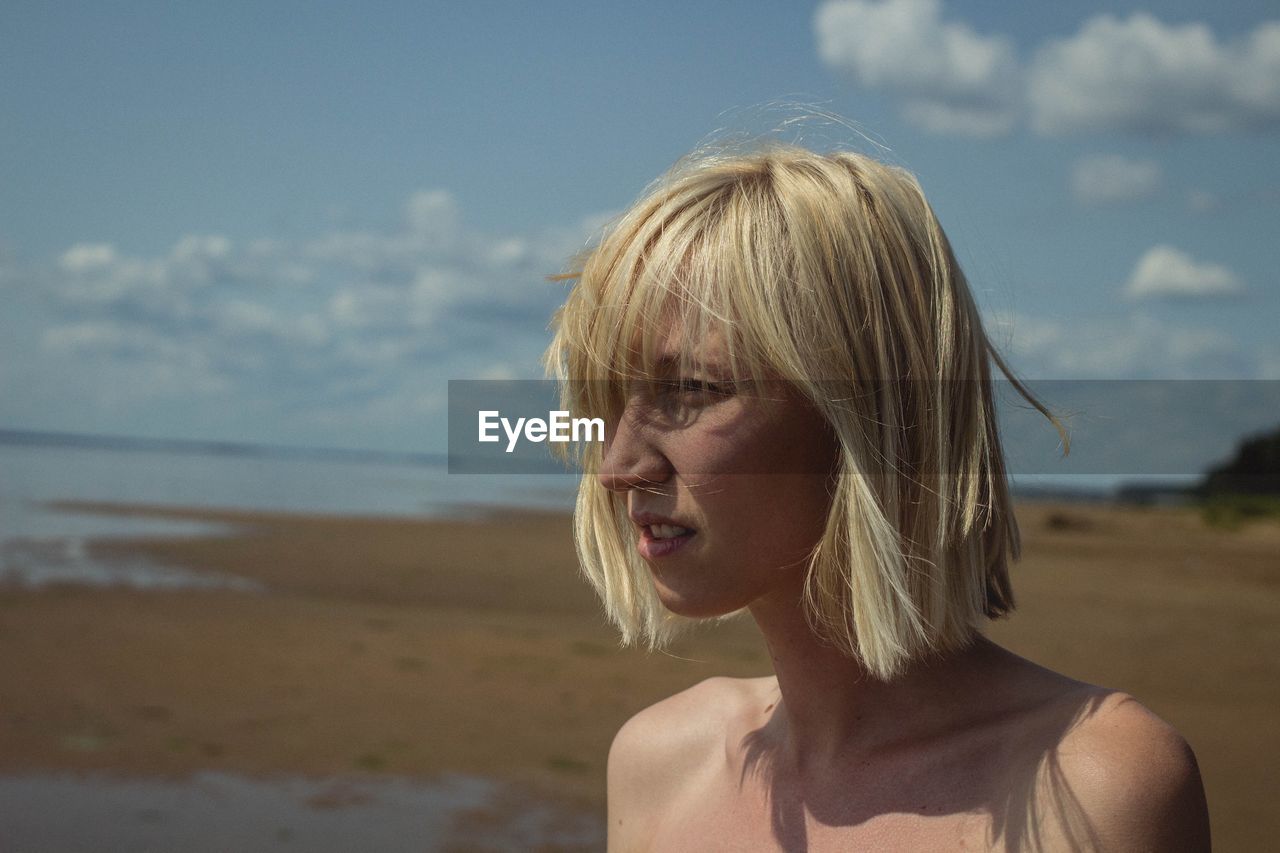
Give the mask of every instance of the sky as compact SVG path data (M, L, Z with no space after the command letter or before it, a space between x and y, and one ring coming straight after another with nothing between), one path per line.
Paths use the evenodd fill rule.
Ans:
M855 147L916 172L956 250L994 341L1022 377L1052 379L1280 379L1280 239L1280 14L1271 2L1012 3L923 0L803 2L400 2L44 3L9 0L0 9L0 428L414 452L443 452L448 379L539 378L548 322L566 287L546 281L681 155L718 134L765 132L799 111L835 113L849 124L809 122L781 137L811 145Z

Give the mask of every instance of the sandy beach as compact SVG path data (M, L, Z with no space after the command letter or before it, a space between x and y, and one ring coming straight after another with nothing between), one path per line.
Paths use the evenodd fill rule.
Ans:
M285 515L136 506L76 505L69 509L228 523L239 531L227 537L97 541L90 545L96 558L137 560L254 580L262 590L190 589L151 591L64 586L0 590L0 773L103 770L152 778L211 771L258 776L276 774L425 776L457 772L503 780L576 811L603 813L605 760L612 735L627 717L658 699L712 675L767 675L768 658L747 619L700 632L663 655L619 647L575 565L568 516L519 511L464 521ZM1025 554L1013 574L1019 612L989 630L993 638L1026 657L1075 677L1129 692L1184 732L1199 757L1208 795L1216 850L1263 850L1280 832L1274 799L1280 780L1280 525L1259 522L1231 532L1208 528L1192 510L1020 504Z

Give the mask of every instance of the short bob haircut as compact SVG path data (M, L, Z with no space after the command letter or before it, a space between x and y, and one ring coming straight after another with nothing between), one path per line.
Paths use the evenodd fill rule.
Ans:
M990 358L1029 402L1064 432L1052 414L1016 379L990 343L950 244L914 176L857 152L821 153L770 141L743 151L694 152L656 181L559 280L577 280L552 322L553 340L544 358L548 373L559 380L563 409L616 425L633 382L659 379L655 345L661 334L681 329L683 359L711 333L724 340L734 380L785 379L825 417L839 441L829 517L806 569L803 609L813 630L881 678L892 679L911 661L965 647L983 619L1006 615L1015 605L1007 567L1020 550L994 408ZM626 644L666 645L689 620L665 610L637 550L625 498L609 491L593 475L603 459L600 443L583 443L570 450L583 470L573 526L580 564Z

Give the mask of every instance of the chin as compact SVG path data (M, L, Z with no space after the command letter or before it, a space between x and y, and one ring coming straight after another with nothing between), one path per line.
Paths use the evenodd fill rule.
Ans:
M655 581L655 588L661 602L668 611L683 617L695 619L708 619L728 615L742 610L749 602L741 601L736 598L706 594L705 591L679 590L667 586L660 581Z

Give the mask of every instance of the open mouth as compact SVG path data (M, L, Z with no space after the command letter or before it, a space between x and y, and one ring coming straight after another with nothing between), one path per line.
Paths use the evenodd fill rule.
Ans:
M651 538L660 540L671 539L685 535L689 535L693 533L692 529L674 525L660 524L645 525L645 530Z
M638 548L642 557L649 559L654 559L675 553L697 534L696 530L674 525L652 524L642 526Z

